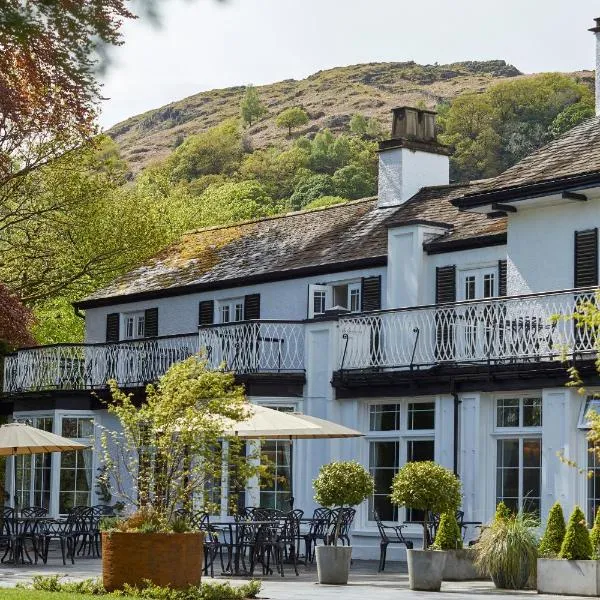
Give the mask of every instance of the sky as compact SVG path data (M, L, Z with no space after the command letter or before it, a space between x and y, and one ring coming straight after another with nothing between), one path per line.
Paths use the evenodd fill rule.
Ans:
M420 64L443 63L466 60L504 59L524 72L569 71L595 68L594 36L586 30L594 25L593 18L600 17L600 1L593 0L296 0L156 0L162 15L158 27L142 17L123 26L124 44L111 52L112 62L102 79L104 100L100 124L105 128L129 117L205 90L252 83L259 85L292 78L301 79L321 69L366 62L413 60Z

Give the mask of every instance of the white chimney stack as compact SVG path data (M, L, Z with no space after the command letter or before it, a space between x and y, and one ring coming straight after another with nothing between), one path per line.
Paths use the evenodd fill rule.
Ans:
M378 207L383 208L401 205L417 193L424 186L445 185L449 183L449 151L435 140L435 112L408 107L393 108L392 138L379 143Z
M596 41L596 55L595 88L596 116L600 116L600 18L595 18L596 25L588 31L595 33Z

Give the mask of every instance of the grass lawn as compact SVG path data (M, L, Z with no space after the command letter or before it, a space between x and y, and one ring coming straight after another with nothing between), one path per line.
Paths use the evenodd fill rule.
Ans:
M16 589L0 588L0 600L98 600L102 596L84 595L75 593L61 592L52 592L36 591L25 589ZM125 597L129 599L134 597Z

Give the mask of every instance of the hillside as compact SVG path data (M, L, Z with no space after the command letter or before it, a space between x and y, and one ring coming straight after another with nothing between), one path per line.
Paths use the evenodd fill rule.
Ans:
M528 77L502 60L481 62L465 62L443 65L419 65L413 62L360 64L321 71L299 81L292 79L257 87L262 100L269 110L268 114L246 132L253 149L281 143L286 139L284 133L275 126L273 117L288 106L302 105L312 120L298 135L315 132L327 127L336 132L345 129L352 115L358 113L379 119L386 129L389 125L389 110L395 106L422 103L433 108L441 101L450 100L466 91L483 91L493 83L506 78ZM153 161L164 157L188 135L198 133L228 118L239 114L239 104L244 92L244 86L203 92L131 118L116 125L108 132L121 147L122 155L129 163L134 172ZM573 74L583 79L592 78L591 71Z

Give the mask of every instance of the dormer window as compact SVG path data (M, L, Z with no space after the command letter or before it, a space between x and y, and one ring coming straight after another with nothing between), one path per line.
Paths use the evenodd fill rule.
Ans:
M123 330L124 334L123 338L127 340L145 338L145 312L143 311L132 313L123 313Z
M352 312L361 312L361 281L353 281L328 284L314 284L309 286L309 318L324 314L326 310L336 307L340 307L348 310Z
M226 323L244 321L244 298L237 298L235 299L219 300L219 317L220 323Z

